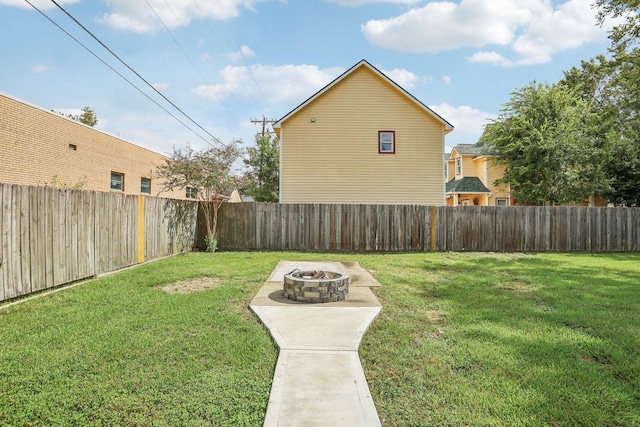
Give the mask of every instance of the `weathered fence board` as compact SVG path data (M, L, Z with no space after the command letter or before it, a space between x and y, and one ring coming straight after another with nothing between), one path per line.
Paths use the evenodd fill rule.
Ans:
M251 203L247 204L228 204L221 207L219 219L219 248L230 250L291 250L343 252L347 251L368 252L442 251L529 252L623 252L640 250L640 208L535 207L447 207L375 205L274 204Z
M244 203L222 205L218 217L219 248L231 250L290 250L348 252L463 251L606 252L640 251L640 208L528 207L452 207L371 205L285 204ZM141 256L146 261L190 250L204 242L204 221L195 202L107 193L0 184L0 301L125 267L140 262L138 247L143 244Z
M138 262L138 245L145 245L144 260L150 260L192 249L196 240L196 202L146 197L144 225L139 224L138 213L139 197L122 194L0 184L0 301L13 298L132 265ZM140 239L137 233L139 227L144 227L144 238Z

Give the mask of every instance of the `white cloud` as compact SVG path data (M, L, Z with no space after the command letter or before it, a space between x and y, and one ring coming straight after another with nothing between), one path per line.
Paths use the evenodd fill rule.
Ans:
M446 103L440 105L428 106L435 112L454 126L456 136L464 136L468 137L473 136L476 140L481 135L484 126L497 116L493 114L479 110L469 106L453 106ZM469 143L474 143L474 140Z
M441 78L443 82L445 85L449 85L451 82L451 77L446 75Z
M191 0L172 0L170 5L166 0L148 0L149 6L147 2L126 0L110 0L108 3L112 11L103 15L100 21L116 29L140 33L150 33L162 28L162 23L158 20L158 16L170 30L181 25L187 26L192 19L211 19L224 20L238 16L242 9L252 10L254 5L261 0L225 0L198 2Z
M326 68L322 69L313 65L251 65L250 70L245 66L228 66L221 70L220 75L222 79L222 83L214 85L200 85L193 91L202 97L223 100L232 96L238 99L260 99L263 95L270 105L292 105L303 101L329 83L342 73L345 69L338 67Z
M34 64L31 69L32 69L32 72L37 73L42 73L48 70L48 66L44 64Z
M420 0L324 0L325 2L330 3L334 3L340 6L346 6L355 7L360 6L365 4L378 3L406 4L412 5L418 3Z
M231 53L227 55L230 60L234 62L238 62L244 58L249 59L247 58L252 58L256 56L256 54L252 49L245 45L242 45L238 51L234 52Z
M412 89L417 84L425 80L414 73L410 71L403 69L396 69L389 71L387 71L380 69L382 73L389 77L392 80L406 90Z
M467 59L471 63L486 63L504 67L509 67L514 65L514 62L495 52L491 52L479 51Z
M447 1L432 1L423 7L415 8L397 17L369 21L360 28L369 43L383 48L410 53L433 53L467 47L480 48L491 45L511 49L514 58L510 59L492 51L481 51L468 58L472 62L483 62L503 66L539 64L549 62L553 54L606 38L606 28L596 27L595 12L591 5L594 0L571 0L554 7L550 0L520 0L506 1L484 0L463 0L458 3Z
M20 7L30 9L33 8L27 3L23 0L0 0L0 5ZM54 3L49 0L29 0L33 5L40 9L51 9L57 7ZM57 0L58 4L62 5L78 3L81 0Z
M163 90L168 88L169 86L170 88L170 83L166 83L166 82L164 83L157 83L152 85L155 89L159 90Z

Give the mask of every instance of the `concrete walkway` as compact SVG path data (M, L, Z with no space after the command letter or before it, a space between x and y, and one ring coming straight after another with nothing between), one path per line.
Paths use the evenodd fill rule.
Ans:
M281 261L249 306L269 329L280 349L264 425L268 427L301 426L336 427L381 426L380 421L371 396L357 351L362 337L370 324L381 310L381 306L369 288L381 285L357 263ZM349 296L344 301L318 304L299 303L284 298L282 294L284 275L297 268L303 270L321 270L345 273L350 276Z

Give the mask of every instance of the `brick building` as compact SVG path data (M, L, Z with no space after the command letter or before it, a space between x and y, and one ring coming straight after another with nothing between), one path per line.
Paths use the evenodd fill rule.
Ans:
M160 193L161 183L154 175L156 167L164 162L167 157L106 133L0 93L0 183L27 185L80 187L85 190L122 192L126 194L159 196L186 199L185 191L167 192Z

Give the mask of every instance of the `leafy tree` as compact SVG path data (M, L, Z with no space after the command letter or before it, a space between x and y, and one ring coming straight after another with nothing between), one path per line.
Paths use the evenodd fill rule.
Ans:
M617 18L623 18L623 22L615 27L611 32L609 36L612 41L614 48L621 48L625 49L630 45L637 42L640 37L640 0L596 0L594 6L599 9L597 16L598 23L601 25L608 19Z
M559 83L572 88L584 99L592 103L598 116L597 124L597 134L605 141L604 145L609 155L602 159L606 160L605 169L611 183L607 196L610 202L620 205L640 206L640 188L637 184L640 180L640 105L640 49L636 48L629 51L619 48L610 50L611 57L599 56L589 61L583 61L580 69L574 67L565 74L565 78Z
M87 106L82 108L82 112L79 116L75 116L71 117L71 118L80 122L86 125L93 127L97 125L98 121L97 115L96 115L94 110Z
M608 184L602 165L602 142L594 138L594 123L597 118L590 103L583 100L568 86L532 83L512 93L511 99L504 105L498 118L488 126L481 139L487 150L495 156L496 163L506 166L503 177L496 182L510 185L515 198L519 203L539 205L548 202L564 203L583 200L591 195L605 190Z
M82 113L78 115L70 114L66 114L59 112L58 113L73 120L80 122L91 127L95 127L98 122L98 118L94 110L87 106L82 108Z
M177 189L191 189L193 196L197 199L205 217L207 250L212 252L216 250L217 244L217 225L219 208L226 199L223 194L232 190L236 187L237 179L233 174L234 164L240 156L239 141L234 141L226 145L217 146L201 150L195 150L189 146L174 150L170 157L165 164L158 166L156 173L158 177L164 179L163 190L170 191Z
M279 141L275 136L265 135L256 137L256 146L247 148L248 158L244 159L244 163L249 169L246 178L247 182L244 187L243 192L253 197L256 201L265 202L278 202L279 198L279 158L280 154Z

